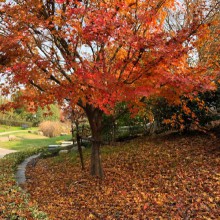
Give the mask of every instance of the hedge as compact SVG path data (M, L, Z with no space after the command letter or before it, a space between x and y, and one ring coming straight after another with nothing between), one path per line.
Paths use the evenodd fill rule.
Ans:
M27 125L28 127L32 127L33 125L33 123L24 121L18 121L8 120L0 119L0 124L1 124L9 126L18 126L22 127L22 125Z

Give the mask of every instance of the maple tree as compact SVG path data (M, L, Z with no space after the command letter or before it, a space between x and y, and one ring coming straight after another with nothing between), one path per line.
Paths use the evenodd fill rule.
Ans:
M36 106L43 106L56 102L60 104L67 103L73 107L77 105L83 109L87 116L91 127L93 142L91 157L91 174L102 177L103 173L101 164L100 151L102 123L102 113L111 114L114 109L115 104L123 101L127 102L135 114L141 106L143 97L162 96L173 102L178 103L180 96L188 96L192 99L197 92L215 88L211 80L215 78L216 71L208 74L208 65L199 64L190 67L188 60L190 52L196 48L209 37L209 25L213 22L212 18L217 9L216 3L210 4L202 0L191 3L191 11L183 24L177 29L166 28L169 24L168 19L170 15L177 12L181 15L187 15L187 8L182 1L172 0L149 0L145 1L133 0L122 1L118 0L107 1L87 0L46 0L12 0L1 3L0 16L1 23L0 28L0 74L5 80L1 87L3 95L17 92L23 86L26 91L21 98L28 103L34 101Z

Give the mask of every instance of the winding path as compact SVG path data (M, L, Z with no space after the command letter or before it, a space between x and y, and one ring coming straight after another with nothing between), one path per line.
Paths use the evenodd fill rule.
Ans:
M0 136L8 135L21 132L28 132L28 130L16 130L18 131L14 131L2 132L1 131Z
M20 184L24 184L26 181L26 175L25 177L26 168L28 164L28 163L37 158L41 155L40 152L39 154L31 156L27 158L19 165L18 166L17 171L15 175L17 183L20 185Z
M0 148L0 158L3 158L5 155L16 152L15 150L11 150Z
M5 155L16 152L15 150L11 150L0 148L0 158L3 158ZM0 136L8 135L21 132L19 129L18 131L14 131L2 132L1 131ZM28 132L28 130L24 131L27 132ZM23 130L22 131L23 133Z

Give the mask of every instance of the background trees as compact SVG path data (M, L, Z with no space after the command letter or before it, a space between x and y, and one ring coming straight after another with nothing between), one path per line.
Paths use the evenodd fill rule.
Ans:
M91 128L93 141L91 167L91 175L103 176L100 158L100 150L102 123L102 113L111 114L116 104L125 101L134 114L139 111L142 106L143 97L161 96L166 98L169 102L179 103L182 95L192 99L197 95L197 91L204 91L216 88L212 81L215 77L216 71L208 72L207 64L197 63L193 66L189 65L188 58L196 48L210 36L209 26L214 20L214 14L217 9L215 3L209 4L203 1L192 2L188 5L178 1L162 1L158 0L150 1L97 1L93 0L79 1L50 1L34 0L24 1L17 0L1 4L0 16L1 22L0 34L1 66L1 75L6 81L2 87L4 94L17 92L23 86L27 92L20 98L27 102L34 101L35 106L44 106L54 102L61 104L67 103L74 108L75 104L81 107L87 115ZM166 28L175 25L167 21L170 15L175 14L177 11L184 21L180 23L178 29Z

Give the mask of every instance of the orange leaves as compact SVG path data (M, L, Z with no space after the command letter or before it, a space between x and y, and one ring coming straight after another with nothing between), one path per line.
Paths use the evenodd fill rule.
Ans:
M57 219L57 216L61 216L66 219L76 219L80 216L81 219L136 219L159 218L164 219L168 218L177 219L181 219L185 214L188 209L188 215L194 218L211 218L216 219L218 216L218 166L217 153L211 150L216 149L219 140L213 140L206 136L196 136L184 137L169 136L169 139L166 137L151 141L143 139L135 140L129 143L118 146L103 148L103 159L105 171L105 177L102 181L89 177L88 160L88 156L86 159L86 171L81 173L78 161L73 161L73 155L70 155L40 160L35 168L29 167L27 174L30 179L27 186L33 200L37 200L41 209L48 213L50 219Z
M61 4L65 2L65 0L56 0L57 3Z
M111 187L107 187L105 191L104 189L106 195L108 196L109 195L110 196L113 192L113 188Z
M91 213L90 213L87 219L89 220L90 219L97 219L95 215Z

